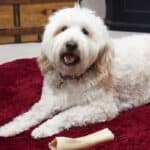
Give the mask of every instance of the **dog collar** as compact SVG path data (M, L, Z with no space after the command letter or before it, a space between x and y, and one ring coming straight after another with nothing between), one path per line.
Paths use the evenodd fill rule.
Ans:
M67 75L65 76L60 73L59 72L60 77L64 80L80 80L84 75L85 74L86 74L92 70L93 70L94 67L95 69L95 65L93 63L87 70L86 72L78 76L71 76Z
M60 73L59 73L61 78L64 80L78 80L84 75L76 76L68 76L70 75L66 76L68 75L64 76Z

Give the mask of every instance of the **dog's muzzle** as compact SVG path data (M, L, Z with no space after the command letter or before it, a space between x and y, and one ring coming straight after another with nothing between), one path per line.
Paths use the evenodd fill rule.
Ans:
M77 65L80 61L80 56L79 58L78 54L74 53L66 52L61 55L61 59L64 64L64 65L68 66L72 66Z
M78 45L75 41L71 40L71 41L66 42L65 47L65 52L61 54L61 61L62 61L64 65L68 66L72 66L76 65L80 62L80 58L78 50Z

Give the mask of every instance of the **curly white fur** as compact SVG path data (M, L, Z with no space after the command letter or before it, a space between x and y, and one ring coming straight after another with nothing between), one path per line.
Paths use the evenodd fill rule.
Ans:
M121 111L137 106L149 103L150 101L150 37L147 35L137 36L133 36L125 38L115 39L110 39L107 29L100 18L96 16L92 11L82 8L68 8L56 12L50 19L49 23L46 27L42 43L43 55L39 60L41 68L44 72L44 80L41 99L35 104L32 107L29 111L17 117L10 122L0 128L0 137L6 137L13 136L22 132L38 124L43 120L48 119L48 120L32 131L32 136L35 138L40 138L54 135L63 130L68 129L73 126L82 126L91 123L101 122L112 119ZM78 51L80 58L80 64L69 67L63 64L60 59L60 54L65 51L65 44L69 39L76 41L79 47ZM69 76L78 77L74 79L65 79L61 76ZM82 28L86 28L89 32L87 36L83 33ZM68 28L64 31L61 31L61 27L65 25Z

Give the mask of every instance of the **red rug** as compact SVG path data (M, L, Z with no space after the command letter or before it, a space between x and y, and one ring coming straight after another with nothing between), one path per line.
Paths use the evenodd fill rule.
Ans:
M28 110L35 102L39 100L41 93L42 81L43 79L37 66L35 59L25 59L23 60L18 60L6 64L0 65L0 126L9 121L14 117ZM109 122L90 125L80 128L82 127L73 128L68 131L65 131L59 134L60 135L74 137L82 136L93 132L103 128L108 127L115 133L115 140L111 142L101 145L95 146L89 150L146 150L150 149L150 105L146 105L141 107L130 110L126 112L121 113L117 118ZM0 138L0 150L48 150L48 142L55 137L50 137L45 139L37 140L32 139L30 135L32 130L29 130L17 136L9 138Z

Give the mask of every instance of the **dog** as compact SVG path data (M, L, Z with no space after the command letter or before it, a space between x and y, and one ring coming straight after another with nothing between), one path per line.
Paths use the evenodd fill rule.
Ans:
M46 26L41 46L42 50L42 55L37 59L44 78L41 99L30 108L28 112L22 114L3 126L0 127L0 137L10 137L21 133L38 124L47 119L48 120L44 122L32 131L31 136L36 139L54 135L73 126L84 126L91 123L96 123L111 120L117 116L122 111L126 110L146 104L150 103L150 36L145 34L126 37L125 38L113 39L109 36L109 32L103 22L101 18L97 16L93 11L86 8L75 7L71 8L66 8L58 11L50 17L49 22Z

